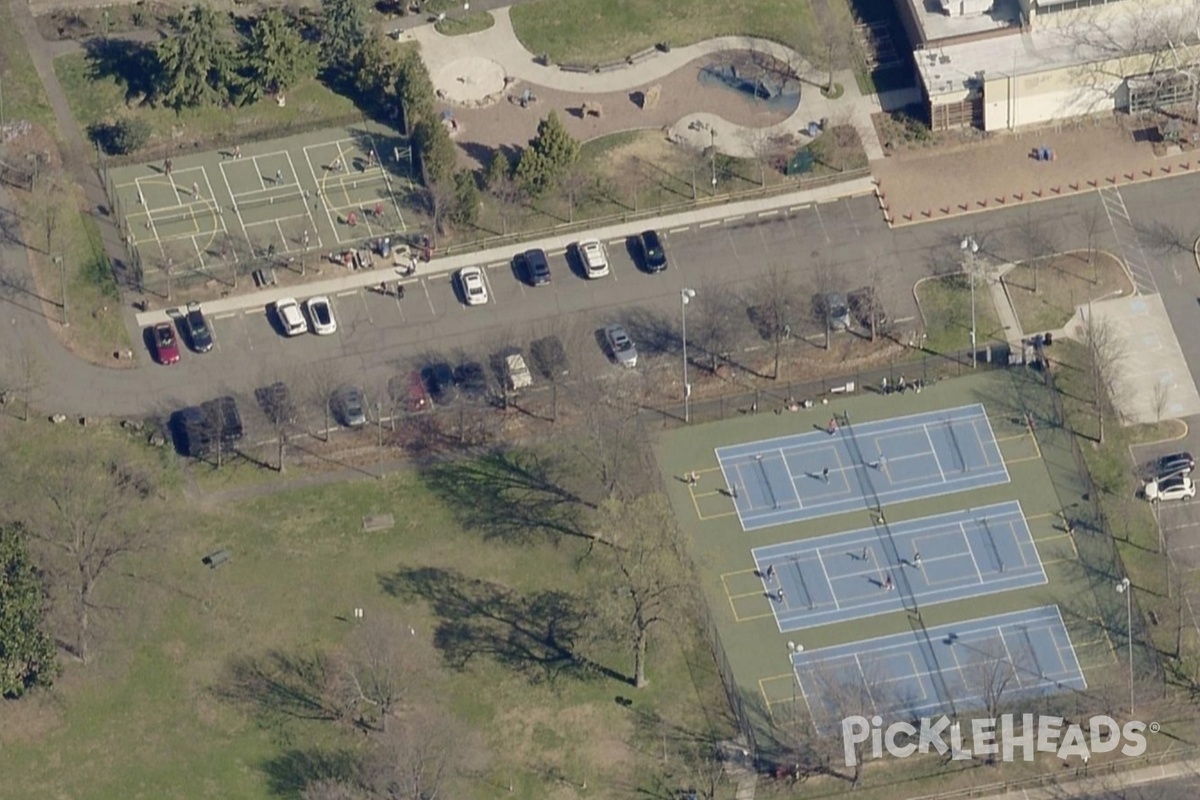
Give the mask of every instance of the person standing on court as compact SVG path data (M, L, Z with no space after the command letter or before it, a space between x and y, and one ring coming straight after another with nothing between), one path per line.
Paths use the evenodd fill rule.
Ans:
M822 475L825 483L828 484L829 480L830 469L828 467L824 467Z
M826 431L829 435L833 435L837 433L838 427L836 417L831 417L828 423Z
M281 185L283 182L283 174L281 169L277 169L275 176L275 181L276 185Z

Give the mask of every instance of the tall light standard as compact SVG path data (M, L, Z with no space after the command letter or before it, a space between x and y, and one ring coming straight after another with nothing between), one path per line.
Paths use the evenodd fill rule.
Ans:
M1129 578L1125 577L1115 587L1117 592L1125 595L1127 607L1128 645L1130 698L1130 718L1134 716L1134 684L1133 661L1133 640L1132 615L1132 586Z
M968 254L968 271L970 275L971 309L971 326L970 330L971 364L973 370L977 365L977 338L975 292L975 288L977 265L977 255L980 249L978 244L973 237L968 236L961 241L960 249Z
M715 137L716 133L710 124L709 128L710 132L710 149L712 169L712 174L711 183L714 190L714 194L718 183L715 164L716 149L715 148Z
M681 320L683 363L683 383L685 411L685 423L690 423L690 399L691 389L688 377L688 364L686 330L686 308L692 298L696 297L696 292L689 288L682 288L681 293Z

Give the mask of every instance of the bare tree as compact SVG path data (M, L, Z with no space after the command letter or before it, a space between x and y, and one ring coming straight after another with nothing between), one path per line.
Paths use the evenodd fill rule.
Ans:
M370 789L372 796L394 800L440 800L448 795L448 786L457 775L469 769L472 759L481 750L477 738L464 729L453 717L442 709L423 707L414 711L401 723L376 738L374 748L364 757L362 783Z
M1039 275L1041 262L1056 252L1055 236L1051 228L1046 225L1042 219L1031 210L1026 212L1019 225L1019 234L1021 238L1021 244L1026 261L1032 272L1033 280L1032 290L1035 294L1039 292Z
M1093 398L1097 416L1098 442L1103 444L1105 433L1105 418L1108 411L1115 408L1119 395L1119 383L1121 379L1121 362L1125 354L1125 345L1108 320L1096 316L1089 304L1082 328L1082 342L1085 348L1086 370L1092 382Z
M489 186L489 191L496 200L502 225L502 234L507 235L509 231L509 225L515 215L519 213L526 199L526 193L519 183L509 171L497 176L495 183Z
M817 725L833 729L841 724L841 720L851 717L861 717L869 719L876 714L886 711L886 698L873 696L872 686L882 695L887 685L886 681L878 680L882 675L872 658L861 660L846 669L844 664L833 662L819 665L808 672L808 677L818 686L823 703L812 711L818 716ZM855 789L861 780L866 744L866 740L853 743L854 764L850 766L850 775L843 775ZM837 740L829 743L840 749L844 746L840 736L832 737L821 737L822 743L829 739Z
M424 190L424 201L432 222L433 247L437 248L440 235L445 232L447 219L453 210L456 198L455 184L451 178L446 180L430 182Z
M1091 281L1093 285L1098 284L1097 263L1097 243L1104 219L1099 203L1089 206L1081 215L1081 220L1084 227L1086 239L1087 262L1092 274Z
M598 582L593 606L597 617L616 639L630 647L633 657L633 686L639 689L647 687L646 664L651 631L661 626L686 627L690 619L688 608L693 581L683 555L681 537L665 498L656 493L625 501L609 500L603 507L599 524L600 538L613 545L602 556L605 579Z
M824 91L832 92L835 85L835 71L853 68L860 55L860 44L857 34L856 25L848 4L831 3L826 0L818 0L812 5L818 22L818 31L823 49L824 65L828 71L828 76Z
M265 385L255 390L255 399L269 422L275 438L277 453L277 471L283 473L286 468L286 451L290 436L297 419L297 410L288 384L281 380L269 378Z
M848 310L844 306L837 307L838 303L843 302L845 298L841 296L837 267L826 254L815 254L814 272L814 285L815 291L812 302L811 309L814 319L824 330L824 349L829 350L831 346L831 337L834 326Z
M387 733L389 720L407 696L425 683L431 659L427 644L417 636L414 628L381 614L372 614L352 635L347 650L343 683L346 693L346 705L357 709L362 725Z
M748 315L762 337L774 345L774 367L772 379L779 380L782 342L791 336L791 322L796 290L789 274L777 264L773 263L767 272L756 281L749 294L750 305L747 309Z
M574 214L578 206L579 200L586 195L594 183L594 178L588 170L576 160L563 174L559 180L560 187L568 201L568 222L574 222Z
M311 401L322 410L323 418L322 441L328 441L331 424L331 408L334 394L338 387L344 383L340 369L335 361L325 360L309 365L307 388Z
M580 421L576 434L563 442L570 457L563 463L563 469L574 469L579 496L601 499L630 498L639 495L650 481L653 469L646 445L647 434L639 410L640 388L636 383L636 376L624 376L635 380L604 381L591 374L584 374L569 386L573 405L579 411Z
M43 545L52 564L56 587L65 595L73 618L72 651L81 662L87 663L90 656L92 612L100 607L95 592L117 563L145 545L144 529L133 513L158 490L149 472L135 467L136 459L121 445L98 448L91 439L75 438L58 443L34 464L25 465L23 510L31 535Z
M715 373L719 359L724 358L735 349L738 329L737 318L737 300L727 287L722 287L710 281L697 287L696 296L691 302L689 318L689 341L707 354L709 362L709 370Z
M46 369L40 353L36 350L32 341L23 339L14 353L10 356L12 377L16 381L22 402L22 421L27 422L30 418L32 394L40 388L45 379Z

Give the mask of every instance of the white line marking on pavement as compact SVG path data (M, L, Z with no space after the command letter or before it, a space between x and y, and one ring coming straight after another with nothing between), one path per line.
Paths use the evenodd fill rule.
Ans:
M236 316L236 312L231 312L227 314L216 315L212 318L215 320L221 320L228 319L232 318ZM250 313L249 311L245 311L241 313Z
M806 210L812 207L812 203L795 206L788 207L788 212L794 212L799 211Z
M780 213L778 209L773 210L765 211L757 213L759 218L774 216Z
M670 229L668 231L669 234L673 234L683 232L689 230L691 226L686 226L682 227Z
M720 220L713 221L699 224L697 228L702 229L709 228L721 225L722 224Z
M612 246L616 246L624 243L625 239L620 238L616 239L611 239L606 242L607 245Z
M722 222L729 223L739 221L744 219L746 215L740 215L738 216L725 218Z
M358 290L349 290L336 293L336 296L340 297L344 297L353 295L358 294Z
M492 262L494 263L487 264L485 268L492 269L499 268L508 266L508 262Z

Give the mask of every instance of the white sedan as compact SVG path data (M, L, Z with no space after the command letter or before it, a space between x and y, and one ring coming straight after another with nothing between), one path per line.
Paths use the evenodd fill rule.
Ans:
M320 335L329 335L337 332L337 324L333 315L332 306L328 297L318 296L308 299L305 304L314 334Z
M608 275L610 271L606 250L603 244L596 239L582 240L576 245L588 278L600 278Z
M1191 478L1184 476L1176 476L1157 480L1149 481L1144 488L1144 496L1151 502L1178 500L1190 500L1196 496L1196 488Z
M289 297L278 300L275 305L276 314L283 328L286 335L290 337L300 335L308 332L308 324L303 315L299 305L295 299Z
M458 276L466 304L471 306L487 304L489 298L482 268L473 266L461 269Z

